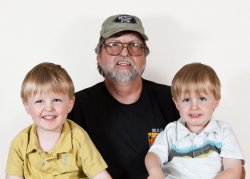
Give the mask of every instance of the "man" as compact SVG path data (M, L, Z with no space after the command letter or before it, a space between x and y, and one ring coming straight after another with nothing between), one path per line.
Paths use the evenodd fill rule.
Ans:
M138 17L130 15L115 15L108 18L103 22L99 42L96 48L98 69L100 73L104 77L104 81L84 90L80 91L75 94L76 98L75 104L72 112L70 113L69 118L81 125L88 133L99 151L108 165L108 171L114 179L145 179L148 175L144 163L144 158L157 132L161 131L167 124L179 118L179 114L172 100L171 91L170 87L152 82L144 79L141 76L144 70L146 63L146 57L149 53L146 41L148 38L144 31L143 25Z

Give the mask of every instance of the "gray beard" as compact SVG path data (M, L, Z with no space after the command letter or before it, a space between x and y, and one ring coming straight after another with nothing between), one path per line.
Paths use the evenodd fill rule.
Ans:
M115 61L113 66L109 66L98 64L98 69L100 73L101 74L105 77L112 81L120 83L132 82L136 77L141 76L145 68L145 64L139 68L136 68L136 67L131 59L132 58L126 57L127 58L121 57L117 57L115 60ZM124 69L115 69L114 66L120 61L124 61L129 62L132 68L130 70Z

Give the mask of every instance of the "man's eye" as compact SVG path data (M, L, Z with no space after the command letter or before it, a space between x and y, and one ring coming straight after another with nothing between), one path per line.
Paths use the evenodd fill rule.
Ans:
M130 43L129 46L138 48L142 48L144 46L142 44L136 43Z
M136 43L132 43L128 45L135 47L140 47L140 44Z
M106 44L110 47L114 47L121 46L121 45L122 44L113 42L111 43Z

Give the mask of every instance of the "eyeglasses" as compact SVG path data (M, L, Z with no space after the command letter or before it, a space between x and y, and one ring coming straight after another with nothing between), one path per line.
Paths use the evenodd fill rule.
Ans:
M104 47L106 51L109 55L115 56L120 55L121 51L122 53L123 48L127 48L128 51L131 56L139 56L143 55L145 48L146 47L142 44L136 43L128 43L114 42L110 42L106 44L103 44Z

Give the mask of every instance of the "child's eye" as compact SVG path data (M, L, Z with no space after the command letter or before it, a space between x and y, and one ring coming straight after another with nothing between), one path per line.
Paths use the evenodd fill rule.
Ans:
M35 101L35 103L42 103L44 101L42 100L39 100Z
M63 100L59 99L55 99L52 101L57 102L61 102Z
M188 98L186 98L181 101L183 102L189 102L191 100Z
M206 101L207 99L208 98L202 97L200 97L200 101Z

